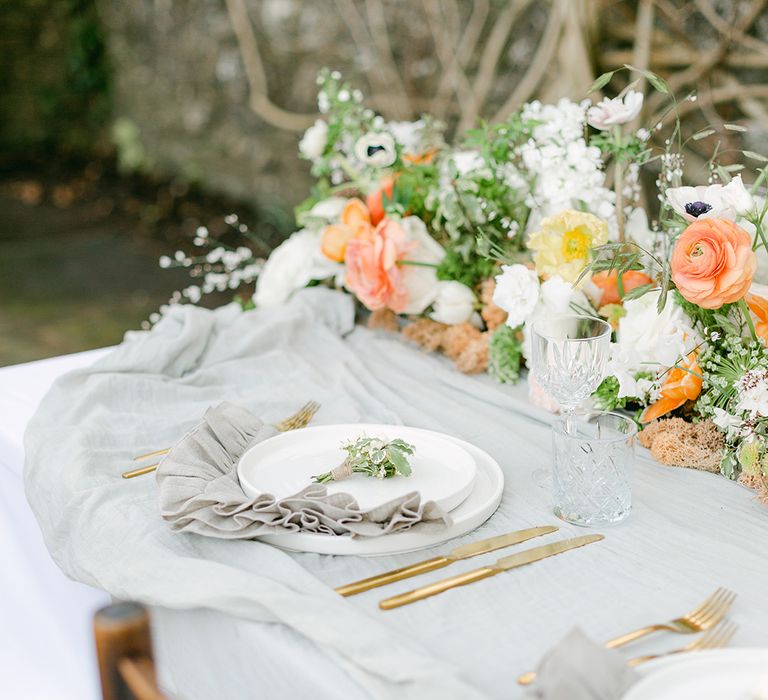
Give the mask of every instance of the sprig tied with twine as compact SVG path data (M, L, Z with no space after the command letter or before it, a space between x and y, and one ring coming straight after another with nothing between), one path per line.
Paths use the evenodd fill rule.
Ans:
M414 454L415 447L399 438L389 441L379 438L363 436L345 445L343 449L347 452L347 456L343 463L331 471L312 477L315 483L325 483L342 480L356 473L381 479L397 476L409 477L412 472L408 457Z

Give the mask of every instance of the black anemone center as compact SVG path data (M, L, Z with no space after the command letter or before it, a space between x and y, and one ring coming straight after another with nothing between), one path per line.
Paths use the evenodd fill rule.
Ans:
M696 201L694 202L686 203L685 208L686 213L696 218L710 211L713 207L709 204L701 201Z
M373 157L376 153L381 152L386 150L384 146L380 145L371 145L367 147L366 152L368 157Z

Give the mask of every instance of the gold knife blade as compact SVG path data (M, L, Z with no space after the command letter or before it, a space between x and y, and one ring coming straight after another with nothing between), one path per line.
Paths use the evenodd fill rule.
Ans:
M342 586L335 589L336 592L345 597L357 594L378 587L447 566L454 562L524 542L530 539L555 532L559 529L554 526L541 526L512 532L454 548L446 555L440 556Z
M447 578L417 589L380 601L379 606L382 610L387 610L402 606L438 594L455 587L469 584L497 574L507 570L519 567L604 539L604 535L596 534L568 539L530 549L498 560L495 564L470 571L453 577Z

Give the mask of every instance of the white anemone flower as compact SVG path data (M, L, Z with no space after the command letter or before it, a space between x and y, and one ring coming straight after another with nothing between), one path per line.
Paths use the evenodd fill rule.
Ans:
M355 144L354 149L355 155L359 161L368 165L380 167L386 167L393 164L396 159L396 153L395 142L392 136L387 133L382 132L380 133L369 133L360 137Z
M624 96L611 99L605 98L597 104L589 108L587 112L587 122L596 129L603 130L609 129L613 126L624 124L630 122L640 113L643 103L643 94L630 89Z
M668 189L666 194L668 202L673 209L689 222L702 218L723 218L731 220L736 220L737 216L746 214L753 210L754 204L752 197L744 185L740 175L735 177L725 186L718 184L694 187L686 186Z

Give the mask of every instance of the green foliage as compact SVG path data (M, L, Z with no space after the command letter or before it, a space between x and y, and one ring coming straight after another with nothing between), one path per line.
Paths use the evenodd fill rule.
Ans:
M495 262L470 251L465 258L457 249L449 248L437 269L437 277L441 280L454 280L473 288L482 281L492 276L495 269Z
M502 325L492 333L489 343L489 356L488 371L491 376L501 383L516 383L519 379L523 359L521 342L518 329L513 329L506 325Z
M397 476L410 476L412 469L407 457L414 455L414 447L400 438L396 438L390 441L372 437L360 437L355 441L347 444L343 448L348 455L343 464L350 468L351 473L358 473L371 477L382 479ZM333 470L313 477L314 482L325 483L338 479Z

